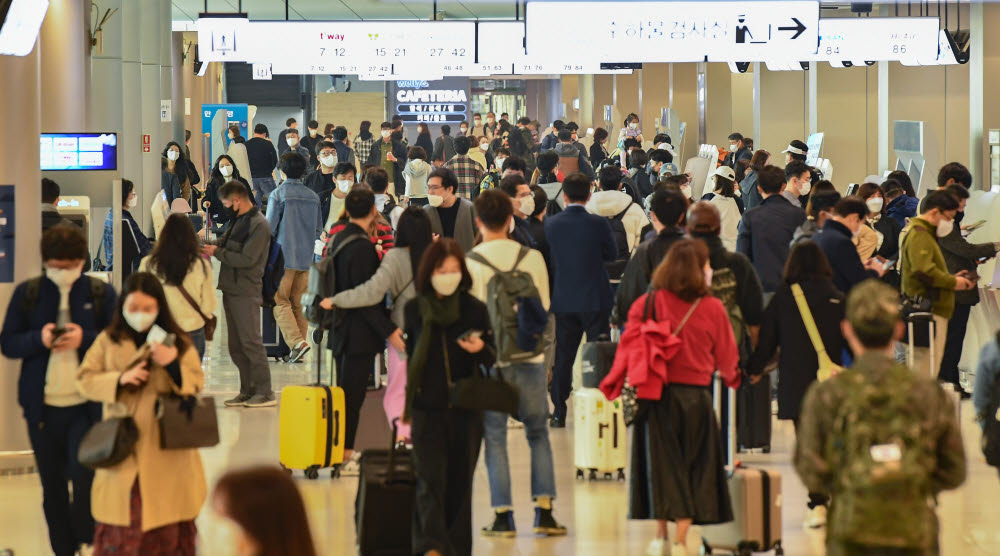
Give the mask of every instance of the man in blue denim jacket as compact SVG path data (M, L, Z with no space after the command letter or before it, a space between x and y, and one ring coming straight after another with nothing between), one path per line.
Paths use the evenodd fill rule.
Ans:
M279 167L287 179L270 194L267 216L272 236L276 235L283 251L285 266L285 272L275 297L274 318L287 344L291 346L290 361L297 362L311 349L307 341L308 323L304 316L300 300L308 285L308 271L313 261L315 241L322 230L323 223L319 196L301 182L306 170L305 161L294 153L287 153L280 158Z

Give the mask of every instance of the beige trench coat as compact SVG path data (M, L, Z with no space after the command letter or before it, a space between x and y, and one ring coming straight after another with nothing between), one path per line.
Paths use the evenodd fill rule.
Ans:
M130 526L130 491L137 478L142 502L141 528L143 532L171 524L196 519L207 495L207 487L201 458L197 450L161 450L160 435L154 413L155 403L159 394L170 393L189 395L200 392L204 384L204 375L196 349L188 348L180 357L183 388L178 388L163 367L152 365L149 381L142 389L133 392L119 387L118 380L138 353L137 347L130 338L115 343L106 332L101 332L85 356L77 375L78 387L85 398L105 403L105 415L109 412L108 404L119 402L129 409L139 430L139 437L133 454L117 466L96 471L92 489L92 511L96 522L117 526Z

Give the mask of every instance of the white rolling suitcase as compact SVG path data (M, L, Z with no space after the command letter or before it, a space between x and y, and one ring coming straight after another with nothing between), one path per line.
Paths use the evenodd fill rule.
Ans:
M617 480L625 481L626 451L626 429L620 399L609 401L600 390L592 388L583 388L574 392L574 457L577 479L583 479L585 475L591 480L595 480L600 476L606 479L611 479L617 476Z

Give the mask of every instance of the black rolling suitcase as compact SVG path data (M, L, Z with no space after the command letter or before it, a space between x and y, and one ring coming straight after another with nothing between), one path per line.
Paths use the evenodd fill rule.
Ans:
M740 450L759 449L766 453L770 452L772 425L771 381L770 375L766 373L757 384L751 384L749 379L745 377L736 392L737 442Z
M355 503L358 552L360 556L412 556L412 526L414 515L416 480L411 449L395 445L397 426L394 420L392 430L392 438L389 449L363 450L360 462L359 486Z
M287 363L290 349L285 342L273 316L273 308L267 307L261 307L261 316L260 321L261 331L261 335L268 358L272 358L279 362L283 361Z

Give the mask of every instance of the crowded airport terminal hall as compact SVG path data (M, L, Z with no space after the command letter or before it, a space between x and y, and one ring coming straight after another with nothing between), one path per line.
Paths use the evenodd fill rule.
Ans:
M1000 556L1000 102L1000 33L1000 1L656 0L0 0L0 187L0 556Z

